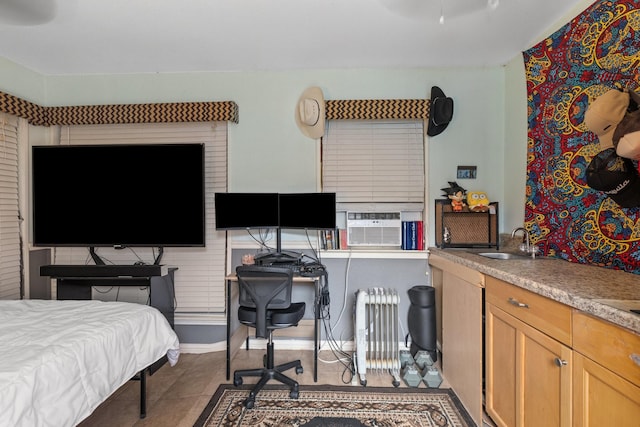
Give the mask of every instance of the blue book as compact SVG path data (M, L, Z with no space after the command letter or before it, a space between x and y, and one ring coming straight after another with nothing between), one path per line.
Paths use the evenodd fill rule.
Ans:
M408 221L403 221L401 222L402 230L402 240L401 249L405 250L409 250L408 245L410 240L409 231Z
M409 224L409 236L408 249L411 250L417 250L418 246L417 239L418 241L418 237L417 222L415 221L410 221Z

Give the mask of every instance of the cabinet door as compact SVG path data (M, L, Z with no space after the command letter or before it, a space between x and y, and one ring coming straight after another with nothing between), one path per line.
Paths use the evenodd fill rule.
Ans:
M640 422L640 388L577 352L574 352L574 365L573 369L574 387L574 426L581 427L615 426L620 427L637 427Z
M442 355L442 364L443 374L477 425L482 425L483 406L482 402L483 342L482 307L482 297L483 289L479 280L474 283L469 282L448 271L444 271L443 275L442 298L442 326L443 330Z
M485 322L486 345L485 370L485 403L486 411L497 425L503 427L516 425L516 352L518 332L514 319L491 304L487 304Z
M437 267L430 263L430 267L431 283L435 290L436 302L436 329L437 343L438 349L442 350L442 295L443 277L444 273L441 268Z
M571 426L571 349L491 304L486 305L486 409L497 425L510 427L559 426Z

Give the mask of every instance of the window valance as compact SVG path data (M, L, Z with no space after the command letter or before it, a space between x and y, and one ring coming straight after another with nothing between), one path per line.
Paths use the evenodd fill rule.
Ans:
M348 119L365 120L388 119L419 119L428 120L430 109L430 99L383 99L381 100L329 100L325 101L326 115L326 120L344 120Z
M219 121L230 121L238 124L238 105L232 101L210 102L155 103L141 104L124 104L44 107L0 91L0 112L5 112L28 120L30 124L39 126L62 125L144 123L200 122Z

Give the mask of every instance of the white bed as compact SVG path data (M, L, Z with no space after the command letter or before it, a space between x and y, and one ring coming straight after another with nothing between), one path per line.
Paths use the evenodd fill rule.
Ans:
M57 427L74 426L88 416L110 395L129 380L165 355L172 367L177 362L179 354L178 338L163 315L156 309L145 305L122 302L78 301L13 300L0 302L0 426L53 426Z

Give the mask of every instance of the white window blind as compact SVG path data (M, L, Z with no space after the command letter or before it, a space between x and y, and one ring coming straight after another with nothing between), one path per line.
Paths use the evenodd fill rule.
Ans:
M161 264L178 267L175 276L176 298L176 313L224 313L225 306L225 233L215 231L214 192L226 192L227 180L227 122L209 122L203 123L134 124L118 125L91 125L62 127L61 132L61 144L109 144L132 143L205 143L205 189L206 247L184 248L165 248ZM56 263L82 264L86 262L88 252L86 248L57 248L55 257ZM98 254L109 253L104 257L110 262L128 264L139 260L128 250L110 251L106 248L99 248ZM144 257L144 261L153 261L153 248L135 248L135 254Z
M21 290L20 281L21 277L20 242L20 219L18 189L18 118L4 113L0 113L0 299L21 299Z
M324 192L336 192L338 203L408 203L424 203L425 172L424 163L423 124L422 120L330 120L322 148L322 187Z

